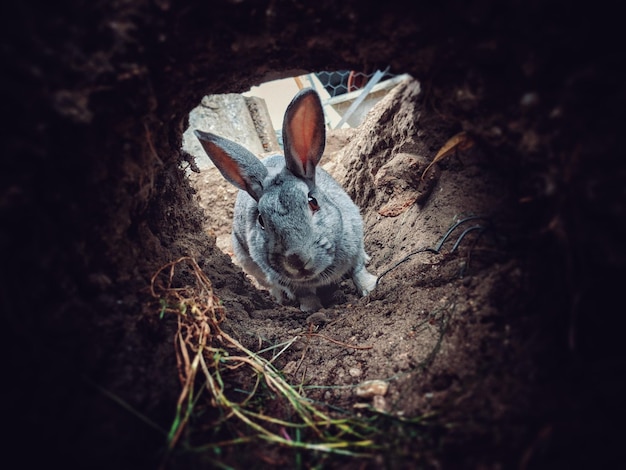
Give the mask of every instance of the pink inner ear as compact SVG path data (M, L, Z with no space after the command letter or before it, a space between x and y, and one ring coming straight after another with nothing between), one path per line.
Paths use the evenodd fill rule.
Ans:
M238 165L222 148L210 141L201 140L201 143L207 153L211 155L213 161L218 168L223 174L231 179L235 185L241 189L243 189L247 187L246 181L242 177Z
M292 136L293 136L291 144L294 152L300 160L305 171L307 167L306 163L310 158L309 153L317 134L316 129L315 108L309 105L311 98L306 98L294 113L289 124Z

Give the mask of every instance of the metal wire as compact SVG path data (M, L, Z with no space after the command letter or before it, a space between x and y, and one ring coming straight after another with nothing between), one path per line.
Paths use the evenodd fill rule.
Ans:
M490 221L487 217L481 216L469 216L458 221L449 228L433 249L433 247L426 247L418 249L408 254L403 258L380 274L377 281L377 285L383 277L391 271L417 254L427 252L435 254L440 254L443 246L448 239L455 230L465 223L472 220L485 220L487 225L474 225L464 230L456 240L450 252L451 253L455 251L468 233L479 230L479 237L486 231L492 227Z
M364 88L370 81L377 71L371 73L367 73L359 71L343 70L337 71L321 71L314 74L329 94L331 98ZM387 67L379 81L385 78L390 78L394 76Z

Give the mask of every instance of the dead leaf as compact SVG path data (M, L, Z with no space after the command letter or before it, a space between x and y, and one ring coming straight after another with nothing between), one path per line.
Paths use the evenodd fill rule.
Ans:
M466 132L462 131L449 139L440 149L432 161L426 168L422 174L421 179L423 180L430 167L437 162L456 151L464 151L474 146L474 141Z

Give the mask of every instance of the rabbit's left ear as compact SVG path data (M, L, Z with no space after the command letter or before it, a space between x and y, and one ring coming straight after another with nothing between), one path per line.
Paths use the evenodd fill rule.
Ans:
M263 182L267 174L267 169L257 157L239 144L211 133L195 130L194 133L199 140L202 146L207 154L225 178L228 181L238 188L247 192L257 201L258 201L263 193Z
M312 187L315 183L315 169L324 151L326 138L324 114L319 95L311 87L300 91L294 98L286 110L283 125L283 143L287 168L295 175L304 179Z

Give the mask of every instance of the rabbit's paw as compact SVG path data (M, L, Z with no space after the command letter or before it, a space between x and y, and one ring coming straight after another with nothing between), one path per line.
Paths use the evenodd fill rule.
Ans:
M370 273L363 267L355 272L352 277L354 283L358 291L361 296L365 296L374 290L377 284L378 277Z
M288 305L292 301L296 299L293 293L284 289L277 285L270 287L270 292L276 302L282 305Z
M319 310L323 307L320 300L315 293L298 296L300 303L300 310L307 313L311 312L315 312Z

